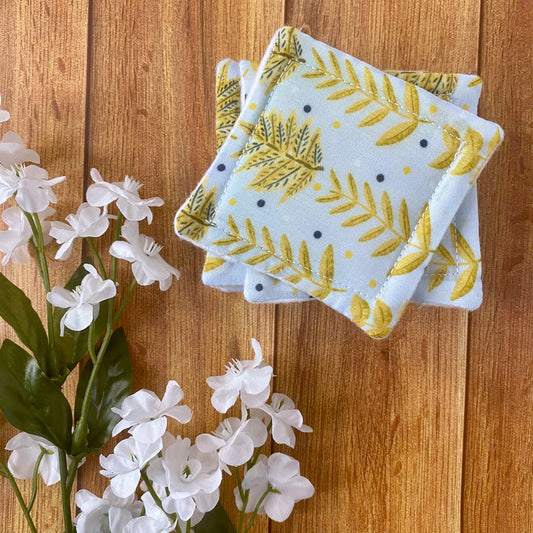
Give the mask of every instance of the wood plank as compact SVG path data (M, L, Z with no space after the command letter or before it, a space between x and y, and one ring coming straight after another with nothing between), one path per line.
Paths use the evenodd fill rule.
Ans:
M2 108L10 110L11 120L1 126L2 134L13 129L41 156L41 166L47 169L51 177L66 175L69 183L57 186L56 190L60 206L54 217L58 221L75 209L82 199L84 154L87 26L87 0L78 0L67 3L55 0L36 2L25 0L18 2L4 2L0 14L3 31L0 37L0 91L2 95ZM33 512L39 531L58 531L61 520L60 493L57 486L46 490L46 501L38 500ZM38 300L34 302L44 319L46 315L42 284L33 264L20 267L3 267L2 272ZM20 532L29 530L6 479L0 480L0 515L2 519L2 530ZM68 278L73 263L52 262L51 274L52 284L63 284ZM1 449L14 432L4 418L0 414L0 443ZM0 323L0 338L13 337L8 327ZM31 482L20 482L26 499L31 491ZM76 246L72 261L80 260L80 248ZM45 494L44 484L40 484L40 496ZM72 395L73 388L67 384L67 392ZM8 456L7 452L1 452L4 459ZM56 247L52 245L52 256Z
M280 306L277 315L277 352L281 354L276 364L279 388L295 399L315 431L314 435L302 438L295 455L302 460L302 470L312 478L317 490L316 498L298 505L290 523L272 526L272 531L372 531L459 532L467 327L467 314L461 311L411 307L388 340L372 341L344 318L318 303L305 305ZM478 0L464 2L458 12L441 2L359 2L355 0L339 3L286 0L287 23L309 30L310 34L381 68L426 69L471 72L476 71L479 9Z
M201 275L205 253L174 236L172 225L175 211L188 196L215 156L215 65L225 57L258 59L274 31L282 22L282 1L259 0L222 2L158 2L139 0L134 2L95 2L92 22L89 123L89 163L101 170L104 177L117 180L129 172L145 184L143 195L164 197L167 205L158 209L153 225L145 230L165 246L164 256L181 270L181 280L166 293L161 293L155 286L138 289L132 310L126 313L123 320L133 357L135 390L143 386L161 394L168 379L176 379L184 388L186 401L194 411L193 422L183 429L183 434L192 437L200 432L213 430L222 417L214 412L210 404L210 390L205 383L206 376L224 373L224 365L230 357L251 357L250 337L256 337L262 343L266 358L272 360L274 348L274 307L247 305L240 294L226 294L202 286ZM95 460L90 460L80 481L80 485L100 493L106 483L99 474ZM232 491L224 492L224 502L233 507Z
M482 249L485 257L483 274L485 301L481 310L471 315L467 397L464 491L463 496L463 532L509 531L514 533L533 531L533 488L531 480L533 469L533 369L531 362L533 343L531 334L533 283L531 273L533 266L533 235L531 229L531 206L533 202L533 114L531 103L533 84L530 74L533 25L530 1L514 0L503 4L490 0L483 2L482 19L480 75L485 79L481 109L484 116L501 124L506 134L506 139L480 183L480 202L482 218Z

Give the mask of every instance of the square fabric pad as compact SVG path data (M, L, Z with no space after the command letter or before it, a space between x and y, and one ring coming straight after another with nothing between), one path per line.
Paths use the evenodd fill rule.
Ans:
M444 254L444 265L455 259L438 246L470 188L503 136L499 127L410 84L376 69L291 28L280 29L259 68L258 77L235 126L201 184L176 215L177 234L222 257L237 260L261 272L269 274L318 299L350 318L372 337L382 338L391 331L433 257ZM460 257L471 252L455 234L450 237ZM476 282L472 272L461 281L466 287Z
M462 204L437 250L437 254L428 265L411 301L425 304L457 307L470 310L475 309L482 303L481 265L478 226L477 189L473 187ZM243 291L246 300L253 303L289 303L309 300L309 296L284 282L239 263L208 254L202 278L205 285L228 291ZM217 122L216 133L217 149L221 147L236 121L256 78L256 66L249 61L243 60L238 62L227 59L218 64L216 82ZM396 71L386 72L412 83L464 109L476 114L481 88L481 79L475 75ZM471 282L465 285L460 277L465 271ZM464 241L460 256L457 244L458 239ZM427 146L426 141L421 139L421 147Z

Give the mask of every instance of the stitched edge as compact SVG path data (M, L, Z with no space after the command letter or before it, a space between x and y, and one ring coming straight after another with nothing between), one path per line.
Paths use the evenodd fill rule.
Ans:
M369 299L373 302L382 294L392 276L388 274L380 288L376 297L373 296L364 291L338 281L334 278L324 276L291 260L289 263L308 272L312 275L324 280L330 281L338 287L345 289ZM446 172L442 176L429 200L427 209L429 209L429 204L433 199L435 195L442 185L443 181L449 176L449 172L461 154L462 149L470 143L458 137L454 136L461 144ZM287 258L282 258L277 254L273 254L258 243L252 243L241 235L238 235L229 230L225 225L219 223L213 227L219 227L226 235L238 238L243 242L254 245L254 247L262 251L270 253L272 257L285 262ZM287 70L295 60L289 60L286 66L280 75L266 102L261 114L266 111L279 87L284 75ZM248 141L243 148L241 155L235 164L234 170L238 168L241 161L244 156L244 152L251 141L258 127L257 123L254 129L248 138ZM231 181L231 176L226 183L219 200L217 204L217 208L223 203L226 193ZM407 245L405 245L391 269L392 270L399 260L403 257L407 250ZM416 224L411 234L411 238L416 235L416 230L425 211L418 219ZM297 61L302 67L314 70L319 70L307 65ZM444 129L433 121L427 121L442 130ZM261 272L265 272L260 269L255 269ZM416 115L420 118L425 119L419 115ZM211 247L211 251L215 250Z
M339 287L345 288L355 294L363 296L371 301L373 306L383 292L392 276L388 274L379 290L375 298L364 291L335 281L335 279L323 276L292 261L290 264L297 266L322 279L334 282ZM289 67L293 62L297 62L304 68L321 72L327 75L351 86L345 79L336 77L330 73L305 64L293 57L288 62L284 69L279 76L277 81L260 113L264 113L283 79L285 73ZM450 135L460 141L460 146L455 155L454 159L439 181L428 203L428 208L436 193L442 186L444 181L449 175L450 170L460 155L463 148L469 144L467 141L454 135ZM431 124L444 132L444 128L432 120L424 118L421 114L416 114L411 112L397 102L397 106L411 115L423 120ZM222 224L212 224L212 227L219 228L227 235L240 238L242 241L252 244L249 240L233 233ZM215 214L224 199L231 180L231 174L225 185L215 209ZM394 103L387 99L380 96L381 95L366 91L361 88L363 94L371 94L379 100ZM249 135L247 144L243 147L243 153L250 142L259 124L256 124L253 132ZM402 251L391 269L392 270L397 263L404 255L407 249L407 245L403 247ZM213 247L204 245L205 249L220 256L220 250L217 254ZM416 234L416 230L422 217L420 216L413 230L412 235ZM240 161L244 156L241 152L241 155L235 164L234 169L238 168ZM256 243L253 243L254 247L262 250L266 250ZM275 254L271 255L279 260L281 259ZM256 268L260 273L265 271ZM222 257L228 257L225 253ZM257 83L260 84L260 77ZM286 261L285 257L281 260ZM254 268L252 264L250 268Z

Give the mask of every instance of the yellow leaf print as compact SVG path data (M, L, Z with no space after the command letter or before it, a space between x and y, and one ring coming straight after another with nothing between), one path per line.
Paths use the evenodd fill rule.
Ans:
M464 296L471 291L475 284L477 278L477 274L479 266L477 262L473 264L460 274L457 281L452 293L451 300L454 301Z
M370 315L370 307L367 301L357 294L352 298L350 311L353 322L362 328L366 327L365 332L372 337L378 339L386 337L391 332L390 324L392 321L393 315L391 310L385 302L377 298L374 306L374 310L372 314L372 321L369 321Z
M449 167L452 163L461 144L459 137L459 133L447 123L443 130L443 141L447 149L446 151L442 153L439 157L429 164L430 167L441 170Z
M272 50L261 75L260 83L268 83L265 93L269 93L281 80L281 75L285 80L294 73L300 63L306 63L302 56L302 46L297 36L297 29L289 27L284 27L278 31L274 45Z
M459 79L457 74L448 74L425 72L415 71L411 72L401 71L387 71L388 73L405 81L413 84L445 100L450 101L453 94L458 84Z
M428 256L428 251L422 251L409 254L401 258L396 264L393 268L390 273L391 276L405 275L415 270L422 265Z
M240 113L240 78L228 78L229 65L231 61L230 59L221 66L217 75L216 84L216 143L218 151L226 139L234 125Z
M184 208L178 214L176 218L176 230L179 234L196 241L202 240L205 236L210 226L213 225L212 221L215 215L215 202L216 186L207 191L204 184L206 177L189 198Z
M352 319L358 326L362 327L366 325L366 322L370 315L370 306L363 298L356 294L353 298L351 304L351 313Z
M218 247L232 247L222 252L226 255L233 256L246 254L252 251L259 250L258 254L248 257L242 261L249 265L258 265L269 260L274 260L278 262L265 270L272 275L279 275L288 269L292 273L282 279L296 285L302 280L306 280L318 288L309 293L320 299L324 299L332 292L346 292L346 289L338 289L333 286L334 270L334 252L333 247L330 243L322 254L318 267L318 274L312 266L306 241L301 242L298 254L298 263L294 262L293 248L286 234L281 235L279 246L279 251L277 251L270 232L266 226L262 227L261 232L262 244L257 242L257 233L250 218L245 219L245 236L239 229L233 217L228 215L228 227L230 231L227 238L216 240L212 243Z
M257 173L246 188L264 192L283 190L284 194L278 203L282 203L302 191L313 181L318 171L323 170L321 164L323 155L320 139L321 133L319 129L313 131L310 118L302 125L298 126L295 112L293 110L285 122L281 113L272 110L268 115L262 114L248 144L242 152L242 161L236 173L254 169Z
M221 266L227 262L222 258L213 256L208 256L206 260L204 267L204 272L208 272L220 267Z
M395 226L394 212L389 194L385 191L381 194L381 214L379 214L373 192L368 182L363 183L363 199L358 193L356 182L350 173L347 177L347 191L344 190L335 172L331 169L330 176L332 187L327 195L316 198L315 202L324 203L341 202L329 211L330 215L340 214L355 209L360 209L365 212L350 216L342 222L341 227L355 227L374 219L378 223L363 233L359 238L359 242L367 242L378 238L386 232L392 233L392 237L379 244L371 254L371 257L382 257L394 252L402 243L418 251L413 254L409 254L398 263L392 275L400 275L410 272L422 264L428 255L435 252L430 246L431 242L431 224L429 210L427 204L422 209L416 229L417 242L411 239L411 227L406 199L401 199L397 221L399 231Z

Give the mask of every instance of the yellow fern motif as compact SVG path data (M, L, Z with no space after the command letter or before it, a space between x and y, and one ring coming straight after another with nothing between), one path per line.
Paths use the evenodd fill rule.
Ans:
M378 257L385 256L395 251L402 243L416 250L412 253L405 256L392 268L391 275L401 275L406 274L419 267L434 250L430 248L431 234L431 226L428 205L424 206L418 220L416 234L418 242L411 240L411 227L408 209L406 201L402 199L398 213L397 220L398 227L395 226L395 219L389 195L385 190L382 194L379 211L370 185L365 182L363 186L363 195L361 199L353 174L348 174L345 192L335 172L331 169L330 176L332 187L328 195L317 198L317 202L321 203L342 202L328 212L332 215L344 213L357 208L362 212L350 216L341 223L342 227L353 227L369 221L374 220L377 224L359 237L359 242L366 242L377 238L386 232L390 233L392 237L379 244L372 253L370 257Z
M476 281L481 259L476 257L470 245L459 231L454 224L451 224L449 230L452 243L457 253L464 261L459 261L455 260L450 252L441 243L436 251L437 258L433 259L430 264L439 266L438 268L429 279L428 292L430 292L439 286L446 276L449 268L463 269L456 282L450 299L454 301L468 294L473 288Z
M405 81L413 84L433 94L446 101L450 101L453 94L457 87L459 79L457 74L449 73L451 74L414 71L387 71L387 73Z
M376 146L384 146L401 142L414 132L418 125L429 121L419 118L419 101L417 88L408 82L405 86L403 97L403 105L400 105L389 78L387 74L383 74L381 91L378 89L374 75L369 67L365 67L363 81L361 82L352 64L347 58L344 63L346 74L344 72L335 54L330 50L328 56L330 67L326 66L326 61L313 47L312 51L317 65L312 71L303 73L302 77L312 79L325 79L316 85L315 89L327 89L341 85L345 87L330 94L327 100L339 100L358 95L358 99L346 108L345 113L358 113L370 106L372 111L366 114L359 123L359 127L369 127L379 123L391 113L403 120L381 135L376 142Z
M303 125L298 126L295 112L293 110L285 122L281 113L272 110L268 115L262 113L257 124L251 135L250 141L241 153L242 163L235 173L252 170L257 172L247 189L265 192L280 190L284 190L284 194L279 203L284 202L306 188L316 176L317 171L323 170L321 164L323 158L323 154L320 142L320 129L312 131L310 118Z
M278 262L266 270L267 273L278 276L289 269L292 273L282 278L288 282L296 285L304 279L318 287L308 293L321 300L325 298L332 292L346 292L345 289L333 288L334 274L334 252L333 247L330 243L322 253L317 272L313 269L306 241L302 239L296 259L291 243L286 235L282 234L278 248L274 244L269 230L266 226L262 227L261 232L262 245L258 243L256 231L251 220L247 218L245 222L245 236L241 233L233 217L229 214L228 221L229 232L227 237L213 242L214 246L225 247L232 246L231 250L223 252L229 256L241 255L258 248L260 253L247 258L244 262L249 265L258 265L270 259L274 259Z
M391 331L390 323L392 322L393 315L391 310L387 304L378 298L375 303L374 310L372 314L372 318L370 321L370 306L366 300L356 294L352 300L350 309L353 322L362 328L369 327L364 331L372 337L378 339L386 337Z
M430 167L438 169L445 169L453 165L449 172L452 175L458 176L470 173L477 167L480 161L488 159L480 154L484 144L484 140L481 134L469 126L462 142L458 132L448 124L443 128L443 139L446 149L437 159L428 164ZM500 129L497 128L487 148L487 155L488 157L501 141ZM469 183L473 183L478 176L476 172Z
M374 219L377 224L359 237L359 242L368 242L388 232L392 234L390 238L378 245L370 257L380 257L392 253L402 244L413 248L414 252L403 257L395 266L390 275L402 275L412 271L423 263L431 252L438 255L428 263L438 267L429 279L428 292L432 291L442 283L450 268L466 268L458 278L451 299L456 300L471 291L475 283L480 261L475 255L470 246L454 224L450 224L450 233L454 247L463 261L456 261L448 249L442 244L435 250L430 248L431 234L431 227L428 209L425 205L420 214L416 232L417 241L411 241L411 227L409 213L406 201L402 198L396 219L397 227L389 195L385 190L382 194L380 205L380 213L373 193L368 183L364 183L362 199L360 196L356 182L350 173L347 177L346 188L344 190L333 169L330 174L332 188L327 195L316 198L316 202L325 203L340 202L328 212L332 215L345 213L359 207L363 212L350 216L341 223L342 227L353 227Z
M226 139L235 123L240 113L241 108L240 103L240 78L228 78L229 65L231 61L230 59L220 67L216 80L216 143L218 151Z
M303 48L297 36L297 29L290 27L284 27L278 31L274 45L260 78L260 83L269 83L264 93L269 93L281 80L289 77L296 71L299 63L306 63L302 56Z
M178 214L176 221L176 231L181 235L188 237L193 240L198 241L202 240L205 236L209 228L214 225L212 221L215 215L215 204L216 186L207 191L204 184L207 178L204 178L203 182L196 189L188 200L186 205Z

